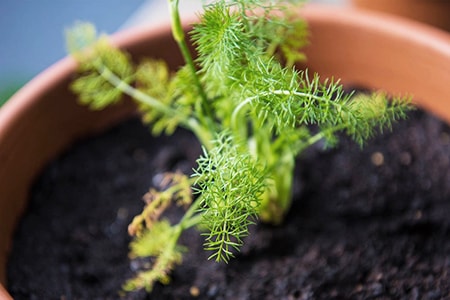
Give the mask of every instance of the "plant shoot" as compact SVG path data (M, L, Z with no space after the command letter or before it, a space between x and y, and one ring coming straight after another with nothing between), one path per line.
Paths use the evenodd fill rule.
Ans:
M173 34L185 63L178 70L170 70L164 61L152 57L135 65L126 53L109 45L105 37L98 38L94 27L89 24L79 24L68 33L68 47L79 63L79 74L70 87L78 94L81 103L96 111L117 103L125 94L135 100L145 122L150 124L153 134L171 134L179 127L190 130L200 141L203 151L191 176L179 173L166 174L163 187L152 188L144 197L146 205L129 226L129 233L135 237L130 246L132 257L152 257L151 267L141 271L124 285L125 290L146 289L150 292L156 282L169 283L171 270L181 263L185 248L179 244L179 238L188 228L196 227L204 238L204 249L211 253L210 258L217 261L228 262L243 244L250 225L260 221L280 225L291 204L293 176L296 157L304 150L318 141L324 141L327 147L335 146L338 141L337 134L342 132L348 135L361 145L379 130L391 127L392 122L405 116L410 104L408 99L395 98L389 100L385 94L357 95L345 93L338 81L324 79L295 66L306 58L300 49L307 44L307 24L292 13L298 9L296 3L253 0L219 0L206 4L191 32L187 35L181 23L177 0L168 0ZM186 207L183 217L172 225L164 216L164 211L173 204ZM189 44L195 47L195 56L190 52Z

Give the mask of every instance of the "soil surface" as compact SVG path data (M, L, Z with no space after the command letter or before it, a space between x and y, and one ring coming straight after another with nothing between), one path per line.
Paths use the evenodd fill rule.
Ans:
M208 253L202 252L202 238L194 231L186 232L181 242L192 250L185 255L183 265L174 270L170 286L157 285L149 297L143 291L125 295L130 299L450 299L450 129L440 121L420 111L414 111L408 120L395 125L394 134L386 133L370 141L363 150L345 137L337 149L323 150L319 145L308 150L299 160L296 175L295 199L290 213L281 227L262 225L254 226L241 252L228 265L207 261ZM194 138L181 130L173 137L152 138L138 120L130 120L98 137L82 141L51 164L36 182L27 212L18 228L8 267L8 289L16 299L119 299L118 292L126 279L132 276L138 263L127 258L128 244L127 225L143 205L141 198L161 172L180 169L189 173L200 150Z

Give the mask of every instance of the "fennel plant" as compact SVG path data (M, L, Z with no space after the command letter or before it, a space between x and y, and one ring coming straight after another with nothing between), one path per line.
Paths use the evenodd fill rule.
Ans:
M241 246L250 226L258 220L280 225L291 204L293 175L296 158L304 149L323 139L328 147L337 145L337 132L345 132L361 145L379 129L389 128L394 120L404 117L410 106L408 99L395 98L389 101L385 94L357 95L345 93L338 81L320 79L318 75L296 68L296 63L305 58L299 49L307 43L307 27L304 21L293 15L294 3L258 0L218 0L204 5L204 9L189 35L185 34L178 8L178 0L168 0L171 17L173 36L186 63L176 71L169 70L166 62L151 58L135 65L126 53L109 45L105 37L98 38L94 26L81 23L68 33L68 49L78 59L80 74L71 86L83 104L97 110L118 102L124 93L136 101L145 122L150 124L154 134L171 133L179 126L194 132L204 149L192 176L176 173L166 175L164 189L152 188L144 197L146 204L141 214L135 217L129 227L129 233L135 237L130 246L132 256L153 257L151 268L141 271L124 285L125 290L145 288L150 292L155 282L168 283L171 269L182 262L184 248L178 241L181 234L190 227L198 227L205 239L204 248L211 253L210 259L227 262ZM175 224L171 224L164 216L164 211L174 203L186 207L185 215ZM190 41L196 47L196 57L188 50Z

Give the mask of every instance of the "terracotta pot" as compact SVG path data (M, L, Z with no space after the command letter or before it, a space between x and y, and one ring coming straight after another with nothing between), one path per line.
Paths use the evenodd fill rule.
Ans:
M393 93L412 93L419 105L450 122L450 34L415 23L372 13L353 10L311 5L300 10L311 26L311 44L307 50L309 69L317 71L324 77L342 78L343 82L384 90ZM17 221L26 205L30 185L47 162L66 149L80 137L97 133L135 112L133 105L128 102L101 112L92 112L77 105L74 97L68 90L67 86L75 67L74 61L67 57L37 77L16 94L0 111L0 283L6 284L6 263L12 235ZM113 37L114 43L130 51L135 58L147 56L169 59L170 66L175 67L181 63L177 48L172 40L168 25L155 28L143 28L120 33ZM0 284L0 299L10 299L9 295Z
M450 31L450 1L446 0L352 0L353 4L358 7L395 14L416 20L422 22Z

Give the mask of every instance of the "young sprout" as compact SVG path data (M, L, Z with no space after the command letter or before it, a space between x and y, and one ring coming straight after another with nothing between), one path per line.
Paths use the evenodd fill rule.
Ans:
M198 22L186 38L180 19L177 0L169 0L173 34L186 64L173 73L164 62L151 58L135 66L126 53L110 46L105 37L97 38L94 26L81 23L68 33L68 47L79 63L79 76L72 83L72 90L79 95L80 102L92 109L100 109L118 102L124 93L135 100L145 121L150 124L154 134L172 134L176 128L182 127L194 132L204 150L191 177L178 173L166 175L165 186L160 190L152 189L145 195L146 207L129 225L129 233L136 237L131 244L131 256L153 257L151 268L141 271L124 285L125 291L143 288L151 291L155 282L168 283L171 270L182 261L183 252L187 251L178 241L181 234L190 227L198 227L205 238L204 249L211 252L210 259L227 262L242 245L245 237L249 234L248 227L259 220L274 224L280 224L291 204L294 166L296 157L309 146L323 139L329 147L337 144L337 133L344 132L361 145L379 129L390 128L393 121L404 117L411 107L408 99L398 98L388 101L386 94L356 95L345 93L338 81L320 79L319 75L295 68L295 64L305 58L299 49L307 43L307 28L305 21L292 16L293 3L252 0L218 0L205 5ZM164 211L174 203L188 208L178 223L172 224L164 217ZM196 47L196 57L189 52L188 41Z

